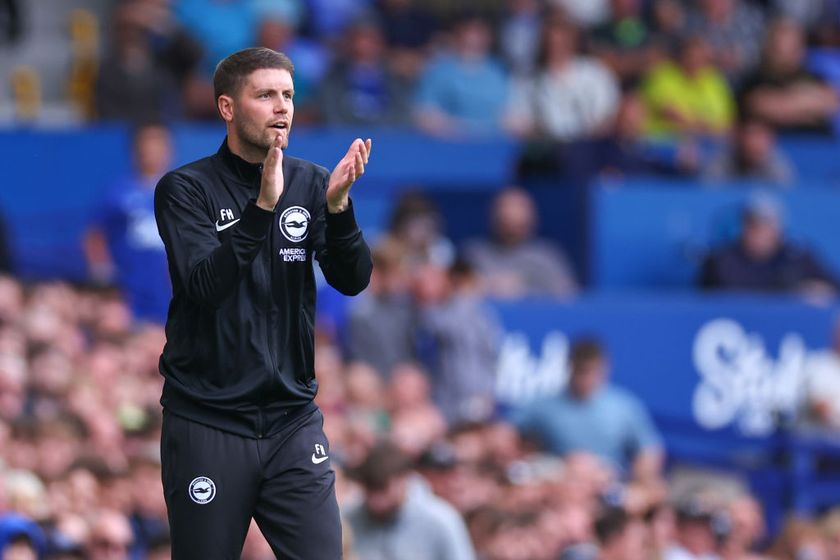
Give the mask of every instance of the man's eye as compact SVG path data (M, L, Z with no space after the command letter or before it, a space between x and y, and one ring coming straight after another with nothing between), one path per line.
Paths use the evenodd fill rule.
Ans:
M268 93L263 93L259 95L259 98L264 99L266 99L270 97L270 94Z

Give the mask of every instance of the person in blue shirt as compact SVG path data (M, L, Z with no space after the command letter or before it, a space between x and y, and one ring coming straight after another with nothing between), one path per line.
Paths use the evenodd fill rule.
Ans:
M661 438L642 402L629 392L607 383L609 366L606 354L599 341L590 337L575 341L570 352L570 377L566 389L559 395L533 402L516 415L514 422L523 437L532 440L547 452L561 456L580 451L593 454L633 479L640 481L654 481L660 478L663 456Z
M137 320L161 324L165 323L171 292L165 249L157 230L153 206L155 185L170 165L172 154L170 133L166 127L158 124L145 124L136 129L133 140L134 170L132 174L115 182L107 194L85 239L85 250L91 279L100 284L114 284L120 288Z
M452 50L434 57L420 77L417 87L414 116L418 126L425 131L443 136L478 135L488 135L500 132L503 128L504 112L508 102L509 88L508 77L500 63L490 55L492 32L488 23L479 16L465 14L455 23L452 33Z

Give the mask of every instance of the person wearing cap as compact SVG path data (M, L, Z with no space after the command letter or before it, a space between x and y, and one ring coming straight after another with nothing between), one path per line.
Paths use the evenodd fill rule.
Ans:
M782 208L775 199L759 195L748 200L743 211L740 236L732 243L712 251L706 258L700 272L699 285L705 290L717 290L789 293L799 293L811 295L834 295L840 286L836 276L809 249L786 240L784 234Z

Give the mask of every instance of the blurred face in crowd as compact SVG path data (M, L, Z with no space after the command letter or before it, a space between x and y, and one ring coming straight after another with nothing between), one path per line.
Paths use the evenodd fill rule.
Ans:
M699 0L700 7L705 16L710 20L716 22L720 22L727 19L733 11L735 0Z
M644 523L636 518L629 520L623 530L612 538L607 541L603 546L603 560L646 560L649 556L649 551L647 547L647 530Z
M729 507L729 513L731 525L729 540L744 550L748 550L752 545L760 540L764 533L764 521L762 511L760 506L756 500L750 496L742 496L731 503Z
M590 358L573 364L569 386L572 393L579 399L586 399L595 393L604 383L606 379L608 370L608 365L605 359L601 358Z
M742 246L747 255L751 258L757 260L764 260L773 256L777 251L781 244L781 234L779 221L769 216L748 215L744 221L744 227L742 235Z
M242 80L240 88L233 96L227 95L220 96L218 102L221 114L229 126L230 132L240 148L241 154L245 159L254 162L262 161L277 136L281 136L282 148L287 148L294 114L294 85L290 72L284 69L266 68L254 71Z
M639 137L642 132L644 121L644 107L638 96L632 94L628 94L623 97L616 116L615 126L616 134L619 138L626 139L634 139Z
M348 54L351 61L356 64L373 64L377 62L381 59L383 52L384 44L381 32L373 23L361 23L349 29L348 42Z
M492 37L490 28L486 22L480 19L472 19L461 23L456 30L455 39L456 48L465 58L480 58L486 55L490 48Z
M550 66L554 64L561 65L571 58L576 52L578 39L577 32L571 23L559 18L555 19L547 23L544 29L543 44L542 46L546 64Z
M16 540L4 547L2 557L3 560L37 560L38 557L31 542L28 539L22 538Z
M125 516L113 511L106 511L101 513L94 524L89 546L89 560L128 560L128 550L133 538L131 528Z
M688 39L681 49L680 59L683 69L687 74L692 75L707 67L710 63L711 59L711 53L707 43L701 36L696 36Z
M493 218L493 228L496 239L504 245L515 246L531 238L536 227L536 212L533 201L527 193L520 189L510 189L499 195L494 205Z
M698 555L709 554L714 552L716 544L716 540L711 528L711 520L706 517L700 517L698 518L684 519L678 522L677 531L677 539L681 546L693 554Z
M387 522L393 519L399 510L405 500L407 489L407 477L406 475L392 477L380 487L364 489L364 501L365 509L372 518L380 522Z
M614 19L620 19L635 16L639 13L640 4L639 0L612 0L612 14Z
M141 175L145 177L155 178L166 172L170 165L172 152L170 133L164 126L147 126L137 131L135 138L134 155L137 168Z
M794 21L782 20L773 25L769 32L765 53L771 70L780 73L786 73L793 72L800 68L805 54L804 39L802 30Z
M738 126L736 139L738 154L743 164L749 167L757 166L766 161L773 153L775 142L775 134L773 130L765 124L758 121L748 121Z

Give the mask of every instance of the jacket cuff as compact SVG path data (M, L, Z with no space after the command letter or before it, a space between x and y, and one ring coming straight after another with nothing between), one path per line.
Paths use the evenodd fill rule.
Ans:
M326 210L326 235L330 237L344 237L356 233L359 229L355 218L353 204L352 200L350 200L347 208L343 211L339 213L333 214Z
M242 217L238 229L251 238L264 238L268 236L270 226L274 220L275 216L274 212L263 209L256 205L255 200L250 200L242 212Z

